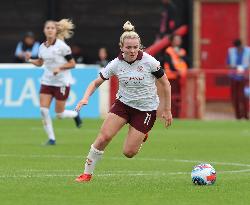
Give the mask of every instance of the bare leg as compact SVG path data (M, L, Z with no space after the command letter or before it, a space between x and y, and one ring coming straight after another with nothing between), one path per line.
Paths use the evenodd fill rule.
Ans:
M55 108L55 112L58 113L62 113L64 111L65 107L66 101L58 100L56 100Z
M95 167L96 163L100 160L104 152L105 147L107 146L112 139L122 127L126 124L127 120L116 115L112 113L109 113L105 121L104 121L99 134L95 141L91 146L85 165L84 174L91 175L93 174Z
M126 139L125 140L123 148L123 152L126 157L131 158L136 155L139 151L145 137L145 134L137 130L133 127L130 124L128 134Z
M72 110L65 110L65 107L66 101L58 100L56 100L56 103L55 110L57 118L61 119L66 118L74 118L79 114L76 111Z
M40 107L44 107L49 108L53 97L51 96L53 95L45 94L40 94Z
M99 134L98 135L98 136L93 144L93 145L96 149L101 150L103 151L108 144L117 133L127 122L127 120L112 113L109 113L105 121L104 121Z

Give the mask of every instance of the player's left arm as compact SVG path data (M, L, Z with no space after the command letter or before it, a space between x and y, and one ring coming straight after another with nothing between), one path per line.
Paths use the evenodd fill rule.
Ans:
M171 125L173 118L172 119L171 108L171 86L166 75L162 69L163 68L159 68L159 70L155 72L158 72L158 78L156 77L161 86L162 86L164 94L164 107L162 115L162 119L163 117L165 120L165 126L167 127Z
M55 75L62 71L74 68L76 64L75 61L71 55L71 58L70 59L66 59L68 60L67 63L66 63L59 67L55 68L53 72L54 74Z
M59 72L74 68L76 64L74 58L73 58L71 49L68 45L64 44L62 44L61 47L61 54L67 61L66 63L54 69L53 74L54 72L54 75L58 74Z

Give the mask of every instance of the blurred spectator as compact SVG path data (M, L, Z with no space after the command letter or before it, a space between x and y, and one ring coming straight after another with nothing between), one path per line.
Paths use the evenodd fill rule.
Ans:
M81 47L77 44L74 44L71 46L72 54L77 64L78 63L86 63L86 58L83 54L83 51Z
M186 74L188 67L188 63L187 54L185 49L181 47L182 43L182 39L181 36L177 35L174 35L170 37L171 45L165 50L164 63L164 67L167 75L169 79L176 79L179 75L182 76Z
M96 64L100 65L102 67L106 67L106 66L109 62L108 57L108 53L106 48L105 47L101 47L98 51L98 61L97 59Z
M244 118L249 119L249 113L248 100L247 96L244 95L244 89L246 85L247 87L247 78L246 74L249 69L250 65L250 47L244 46L243 46L241 41L240 39L236 39L233 43L234 46L229 48L228 51L227 59L227 63L229 67L233 72L230 75L231 87L231 91L232 103L235 111L235 115L237 119L239 119Z
M34 32L26 32L24 36L22 41L18 42L15 52L15 62L18 63L24 63L25 61L25 59L26 53L30 53L32 59L33 58L37 58L38 56L38 52L40 44L39 42L35 41L35 37L33 33Z
M161 14L160 27L159 32L159 36L158 34L157 38L162 38L164 35L171 34L175 28L176 24L176 21L175 16L176 10L175 6L171 0L162 0L163 8L163 10Z
M179 115L181 99L180 94L181 96L181 81L186 75L188 67L188 63L187 59L186 50L182 48L181 49L182 40L181 36L177 35L170 36L171 44L167 49L166 47L164 58L163 65L167 76L169 80L171 85L172 99L172 113L174 117L180 117Z

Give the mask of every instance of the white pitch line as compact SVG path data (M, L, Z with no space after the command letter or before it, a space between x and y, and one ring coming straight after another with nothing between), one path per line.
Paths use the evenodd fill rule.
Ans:
M139 175L141 174L146 175L151 175L152 173L156 175L174 175L187 174L191 174L188 172L170 172L154 171L142 170L138 171L126 170L117 170L115 171L103 171L101 172L105 175L108 174L112 174L127 175L131 174L133 175L135 173ZM69 172L79 174L79 171L75 170L51 170L33 169L20 169L15 172L16 173L24 173L22 172L31 173L40 173L38 172L45 173L52 173ZM216 172L219 173L237 173L246 172L250 172L250 169L245 169L241 170L228 170ZM0 170L1 171L7 171L5 170Z
M139 172L135 171L112 171L114 172L108 171L109 172L105 172L98 174L93 175L96 177L103 177L122 176L160 176L173 175L177 175L190 174L187 172L164 172L140 171ZM4 175L0 175L0 178L34 178L53 177L76 177L80 174L41 174L32 174L28 173L30 174L24 174L18 175L20 174Z
M0 154L0 157L8 157L23 158L65 158L74 159L79 158L83 158L85 157L78 155L80 156L74 155L75 156L71 155L36 155L38 154L32 155L25 155L9 154Z
M162 176L166 176L170 175L174 176L181 175L190 175L190 173L188 172L146 172L141 171L137 172L129 171L128 172L124 171L124 173L116 172L106 173L102 173L94 175L96 177L103 177L122 176L158 176L156 177ZM0 178L40 178L59 177L76 177L79 175L77 174L34 174L25 174L17 175L19 174L15 174L11 175L0 175ZM246 169L248 170L242 170L226 171L222 171L218 174L235 173L246 172L250 172L250 169Z
M239 173L250 172L250 169L247 169L243 170L233 170L229 171L231 170L224 171L220 171L219 173ZM218 173L219 172L217 172L217 173Z
M77 175L64 175L52 174L48 174L32 175L27 175L29 174L23 175L19 175L13 174L15 175L0 175L0 178L37 178L52 177L72 177Z
M206 163L221 165L230 166L249 167L250 167L250 164L237 163L233 162L218 162L208 161L194 160L176 159L158 158L147 158L135 157L137 158L129 159L129 160L148 161L165 161L174 162L193 163ZM75 159L82 159L86 158L82 155L26 155L8 154L0 154L0 157L6 157L25 158L53 158L58 159L56 158ZM104 157L104 159L109 160L127 160L127 158L123 157Z
M250 164L235 163L219 162L208 162L208 163L221 165L232 166L239 166L246 167L250 167ZM176 159L178 160L174 160L172 161L181 162L196 163L204 163L204 161L190 160L180 160Z
M157 158L135 158L133 159L129 159L131 160L148 161L172 161L176 162L193 163L208 163L220 165L231 166L237 166L246 167L250 167L250 164L246 164L230 162L217 162L209 161L193 160L176 159ZM117 160L124 159L126 158L115 157L111 157L108 159Z

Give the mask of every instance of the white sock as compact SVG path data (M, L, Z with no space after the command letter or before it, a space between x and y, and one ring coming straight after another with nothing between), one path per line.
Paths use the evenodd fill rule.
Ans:
M92 143L88 156L87 155L87 159L85 165L84 175L85 174L93 174L95 167L96 163L101 159L104 152L105 151L100 151L95 148L94 147Z
M49 112L49 109L44 107L40 107L41 114L44 127L45 130L47 134L49 139L54 140L55 140L55 138L52 122Z
M79 114L75 111L71 110L65 110L61 113L56 113L56 115L59 119L66 118L73 118L77 116Z

